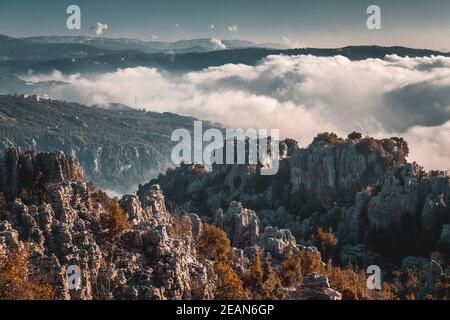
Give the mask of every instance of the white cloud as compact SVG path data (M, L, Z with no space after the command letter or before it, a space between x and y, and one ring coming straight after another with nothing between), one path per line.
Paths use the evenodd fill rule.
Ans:
M159 37L155 35L152 35L151 37L151 41L155 41L159 40Z
M107 104L114 101L133 106L135 95L148 110L176 112L222 123L229 128L279 128L282 136L296 138L303 146L309 144L318 132L333 131L342 136L354 130L379 137L403 136L409 143L411 152L410 160L414 160L428 168L450 169L450 58L439 57L419 58L404 58L389 56L383 60L375 59L352 61L342 56L330 57L298 56L269 56L256 66L229 64L181 75L171 75L152 68L138 67L90 77L77 75L65 76L57 72L49 76L27 76L28 81L57 80L64 81L69 84L52 87L49 93L52 97L89 104Z
M212 45L213 43L214 49L215 50L224 50L226 49L226 45L224 44L223 43L220 39L212 38L211 41Z
M104 23L97 22L96 26L95 27L91 27L92 30L95 30L96 34L99 35L103 34L104 31L109 29L107 24L102 24Z
M238 32L239 30L237 24L230 26L228 26L228 31L234 33Z
M211 29L215 29L215 25L213 24L211 24L210 27Z

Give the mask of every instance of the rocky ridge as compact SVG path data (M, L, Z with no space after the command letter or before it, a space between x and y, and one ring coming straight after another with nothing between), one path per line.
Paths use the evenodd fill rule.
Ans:
M231 201L241 202L244 207L254 210L261 223L262 230L269 225L290 230L297 240L306 245L318 227L332 228L339 240L340 258L344 264L350 260L358 264L367 265L388 261L397 263L406 256L427 256L434 250L449 253L448 228L450 221L450 176L444 172L425 172L417 163L408 163L406 159L409 152L407 144L402 138L394 138L377 140L354 132L345 140L331 133L319 134L308 148L298 148L291 139L281 142L280 172L274 176L260 176L256 167L251 165L213 165L212 170L199 170L198 165L184 165L150 182L150 186L158 182L165 191L166 201L173 206L180 206L214 220L210 213L220 209L226 211ZM149 186L143 184L137 193L145 192ZM249 219L244 215L243 220Z
M0 210L0 251L3 255L26 248L29 252L30 272L44 276L54 288L54 298L61 299L214 299L218 276L214 268L214 262L200 256L197 247L204 230L204 223L197 214L187 213L177 216L168 212L160 185L154 184L137 194L124 196L120 202L128 221L128 227L112 237L104 220L111 215L111 199L84 179L83 172L77 161L61 153L47 153L23 152L18 149L7 149L4 158L0 163L0 195L4 200ZM259 219L255 212L244 208L240 203L232 202L226 212L218 210L215 215L217 224L224 227L231 237L235 253L234 264L240 267L242 273L248 272L248 267L257 252L261 252L276 269L291 252L309 251L321 258L317 249L298 245L289 230L267 227L262 232ZM285 298L296 299L301 298L340 299L340 293L330 288L326 279L318 275L310 275L302 286L285 290ZM70 289L66 272L70 265L81 267L81 289Z

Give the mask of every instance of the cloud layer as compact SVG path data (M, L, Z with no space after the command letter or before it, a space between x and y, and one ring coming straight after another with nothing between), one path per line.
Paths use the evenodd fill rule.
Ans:
M354 130L379 137L402 136L409 142L411 151L410 160L417 161L429 169L450 169L450 58L439 57L417 58L401 58L397 56L387 56L384 60L372 59L361 61L351 61L344 57L282 56L270 56L256 66L236 65L230 64L176 76L150 68L132 68L88 78L77 75L64 76L57 71L49 76L31 76L26 80L62 80L68 84L52 87L49 93L52 97L89 104L107 104L113 102L134 105L134 98L138 98L139 106L150 110L175 112L221 123L229 128L279 128L282 136L297 138L302 145L307 145L318 132L333 131L343 136Z

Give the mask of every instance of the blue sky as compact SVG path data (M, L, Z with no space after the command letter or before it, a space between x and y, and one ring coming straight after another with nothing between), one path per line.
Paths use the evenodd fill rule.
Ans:
M290 40L292 44L301 46L332 47L355 44L404 45L408 46L450 50L450 0L431 0L426 2L417 0L374 1L362 0L318 0L314 1L294 0L125 0L104 1L84 0L67 1L63 0L0 0L0 33L15 36L46 35L95 35L89 27L99 22L108 24L109 28L103 35L111 37L127 37L149 40L156 36L163 41L172 41L182 39L210 37L225 39L244 39L260 42L285 42ZM70 31L65 28L66 9L69 4L78 4L82 11L82 31ZM378 4L382 10L382 30L370 31L365 27L367 16L365 12L369 4ZM227 27L236 25L238 32L230 32Z

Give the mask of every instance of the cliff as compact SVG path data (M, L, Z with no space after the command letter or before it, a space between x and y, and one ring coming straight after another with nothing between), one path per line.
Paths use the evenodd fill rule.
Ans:
M413 255L427 256L433 251L448 251L448 225L450 221L450 191L449 176L443 172L426 172L416 163L408 163L406 159L409 152L407 144L401 137L379 140L353 133L345 140L331 133L319 134L308 148L298 148L292 140L284 141L281 145L280 172L274 176L260 176L254 165L213 165L212 170L204 168L200 171L198 165L183 165L150 182L160 184L166 195L166 202L174 206L179 206L202 216L207 216L219 209L227 210L230 201L239 201L244 207L255 210L262 223L262 228L270 225L290 229L295 237L302 243L309 244L312 236L318 228L333 229L339 240L340 259L343 264L350 259L357 263L365 260L363 264L390 262L400 263L401 259ZM148 186L140 186L138 193L146 191Z
M322 299L341 299L341 294L331 288L326 277L315 274L305 275L305 285L296 283L289 287L282 287L272 271L266 280L260 279L264 285L269 282L273 284L270 290L260 289L253 291L242 283L255 283L249 280L251 266L262 261L266 270L279 270L285 260L294 255L307 254L321 265L320 253L314 248L300 246L289 231L270 227L261 232L259 220L255 212L244 208L238 203L232 201L227 212L218 211L216 215L217 223L232 233L233 248L229 243L225 233L206 224L197 215L190 213L175 216L166 209L165 198L159 185L152 185L138 195L126 195L120 201L108 198L105 193L86 182L78 162L61 153L47 153L23 152L18 149L7 149L0 165L1 188L0 193L0 250L3 259L16 252L26 251L29 261L28 276L39 275L53 287L53 298L60 299L205 299L243 297L250 298L264 292L274 298L299 299L313 298ZM67 273L71 266L78 266L81 271L81 284L79 289L70 288ZM212 256L210 252L228 250L226 256ZM229 287L224 276L230 276L235 287ZM224 239L212 244L216 239Z

